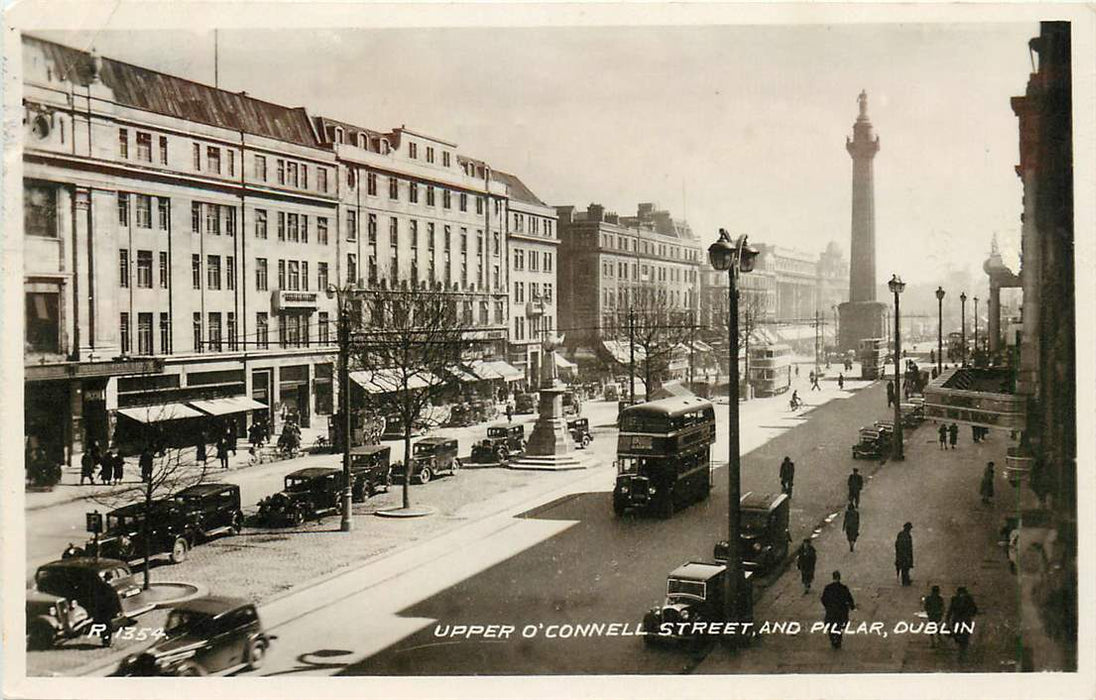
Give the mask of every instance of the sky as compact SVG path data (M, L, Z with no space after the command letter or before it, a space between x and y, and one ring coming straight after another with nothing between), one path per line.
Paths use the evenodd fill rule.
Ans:
M621 214L634 213L637 202L654 202L688 220L704 246L724 227L759 241L818 253L832 240L849 252L852 162L844 148L857 114L857 94L864 88L881 149L874 162L878 282L898 273L908 284L929 286L963 277L985 287L981 266L995 232L1008 264L1017 267L1022 189L1013 169L1018 160L1018 131L1008 98L1023 94L1031 65L1026 41L1039 32L1035 23L994 24L896 24L789 26L416 28L312 30L220 30L218 38L220 87L380 130L402 126L457 143L459 151L517 175L551 205L600 203ZM35 34L112 57L203 82L214 82L213 32L39 32Z

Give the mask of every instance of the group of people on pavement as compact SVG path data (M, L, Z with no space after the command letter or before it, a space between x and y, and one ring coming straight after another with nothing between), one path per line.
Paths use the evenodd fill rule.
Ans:
M948 449L949 443L951 449L955 449L958 437L958 427L956 423L949 424L941 423L938 429L939 443L940 449Z
M84 485L85 481L94 486L96 470L98 468L101 485L120 484L124 477L124 459L120 456L116 447L103 452L96 439L90 439L81 459L81 470L80 485Z

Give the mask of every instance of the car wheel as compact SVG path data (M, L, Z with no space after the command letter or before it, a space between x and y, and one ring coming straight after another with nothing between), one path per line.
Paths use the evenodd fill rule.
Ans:
M584 449L588 447L591 443L591 439L589 435L584 435L582 439L582 446Z
M421 471L418 477L420 484L425 484L429 482L432 477L432 473L429 467L424 467Z
M206 675L205 669L199 664L192 662L187 662L179 667L176 672L178 676L187 677L200 677Z
M458 459L454 459L452 465L452 471L456 471L462 468L462 464L460 460Z
M237 512L233 517L231 526L232 534L239 535L242 530L244 521L243 515L241 512Z
M256 670L262 667L265 659L266 644L260 640L253 640L248 647L247 656L247 668L250 670Z
M53 647L55 639L55 635L53 627L43 620L38 620L29 622L27 631L26 640L27 650L44 650Z
M188 541L183 537L177 537L173 543L170 555L170 559L173 564L181 563L187 559L188 553L190 547Z
M298 506L293 509L290 518L292 525L297 526L302 525L305 519L304 513L302 508Z

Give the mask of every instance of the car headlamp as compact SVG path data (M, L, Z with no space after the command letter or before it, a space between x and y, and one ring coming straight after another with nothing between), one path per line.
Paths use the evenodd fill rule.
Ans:
M649 486L648 489L648 493L652 495L656 493L657 489L653 486Z
M690 612L688 608L686 608L681 610L680 614L680 618L683 620L688 620L690 617Z

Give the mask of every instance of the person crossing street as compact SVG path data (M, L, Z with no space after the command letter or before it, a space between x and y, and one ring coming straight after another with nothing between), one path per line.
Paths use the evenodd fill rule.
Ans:
M846 535L847 540L849 544L849 551L854 553L856 540L859 538L860 528L860 519L859 512L855 505L850 501L847 505L842 524L842 528Z
M783 461L780 466L779 475L782 492L791 497L792 493L795 471L795 466L788 456L785 456Z
M832 582L826 586L821 597L821 601L825 610L825 616L824 620L832 648L840 649L842 645L843 630L849 619L849 612L856 609L855 603L850 591L841 581L840 571L835 570L832 574Z
M913 548L913 544L911 532L913 527L911 522L906 522L903 527L902 531L898 533L895 542L895 561L896 575L900 576L901 586L909 586L911 583L909 572L914 567Z
M858 510L860 503L860 496L864 483L863 476L859 474L859 469L854 467L847 480L848 494L848 499Z
M801 579L804 586L804 595L810 592L811 585L813 581L814 573L817 560L817 553L810 539L806 538L797 552L796 565L801 575Z

